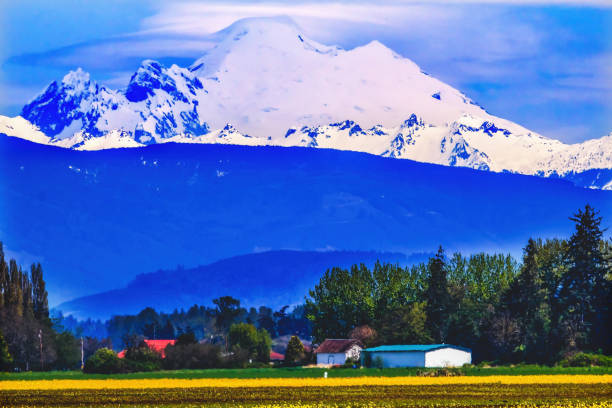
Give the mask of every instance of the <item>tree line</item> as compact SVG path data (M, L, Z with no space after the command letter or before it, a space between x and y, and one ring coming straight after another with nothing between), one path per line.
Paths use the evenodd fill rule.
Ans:
M529 239L523 251L522 263L518 263L509 255L480 253L467 257L457 253L447 258L442 248L429 262L406 268L394 265L376 263L372 270L363 265L355 265L349 269L333 268L325 273L306 299L306 312L313 325L313 335L317 343L328 338L356 337L372 346L383 344L448 343L472 348L474 361L492 360L502 363L513 362L552 363L569 354L581 351L610 353L612 349L610 306L612 282L612 240L604 241L600 214L588 205L570 218L576 228L569 239Z
M169 313L159 312L152 308L146 308L136 314L130 315L115 315L105 322L97 320L90 320L80 321L70 316L65 317L59 314L61 325L67 327L76 335L86 334L93 337L105 338L118 349L124 344L125 337L134 335L149 339L175 339L182 334L191 332L199 339L206 339L210 342L219 342L223 343L230 326L235 323L246 323L251 324L257 329L263 329L267 331L271 338L287 335L297 335L303 338L310 338L311 322L306 318L303 304L294 307L284 306L276 311L266 306L244 308L239 300L229 296L223 296L212 300L212 306L194 305L186 310L175 310Z
M49 316L48 295L43 277L43 271L40 263L31 264L29 273L23 270L14 259L6 260L3 246L0 241L0 370L42 370L76 368L81 360L80 343L70 332L54 326Z
M441 248L429 262L407 267L377 263L370 269L363 265L354 265L349 270L336 267L327 270L305 299L305 304L289 310L287 306L275 311L267 307L243 308L238 299L227 296L214 299L212 306L193 306L187 310L161 314L149 307L135 315L115 316L105 323L94 321L79 322L70 317L50 318L46 289L41 264L33 264L28 274L12 259L7 262L0 242L0 370L41 370L78 368L82 350L87 370L94 372L119 372L166 368L244 367L268 362L271 338L290 334L320 342L327 338L360 338L366 345L426 343L450 343L472 348L474 361L553 363L577 351L612 352L612 325L609 308L612 292L612 240L605 240L599 213L588 205L571 218L575 230L569 239L528 239L520 264L511 255L479 253L466 257L457 252L448 257ZM167 348L163 361L143 344L144 339L178 339L176 344ZM287 350L287 361L295 364L309 359L298 337L293 337ZM112 349L122 345L128 352L122 362ZM84 333L101 333L105 329L108 338L100 339Z

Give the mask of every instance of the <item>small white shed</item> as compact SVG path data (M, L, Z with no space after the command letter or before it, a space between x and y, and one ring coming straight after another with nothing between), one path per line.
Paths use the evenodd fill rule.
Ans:
M375 347L362 350L373 366L377 361L381 362L383 367L457 367L471 363L471 350L463 347L446 344L434 344L430 345L392 345Z
M314 352L317 358L317 365L325 366L332 365L342 365L349 358L355 361L359 361L362 348L363 350L363 345L359 340L353 339L327 339L319 345Z

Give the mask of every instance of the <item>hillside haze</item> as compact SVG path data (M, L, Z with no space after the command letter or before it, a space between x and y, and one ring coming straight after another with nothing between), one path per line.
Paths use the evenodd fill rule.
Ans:
M81 152L28 142L17 138L0 136L0 220L2 240L11 252L43 263L53 304L79 296L124 287L135 275L183 265L187 268L242 254L278 249L315 250L389 251L406 253L435 251L440 243L449 249L503 251L519 251L530 236L569 236L572 227L568 217L588 202L601 211L605 220L612 219L612 192L578 188L565 181L440 166L339 150L244 146L165 144L139 148Z
M137 313L146 307L154 306L156 310L169 312L196 304L211 305L214 298L229 295L239 299L243 307L257 307L263 305L277 309L287 305L301 304L309 290L313 288L325 271L335 266L347 268L355 264L363 264L371 268L377 261L401 265L403 266L425 261L434 254L414 254L409 257L401 253L353 251L285 251L270 251L233 257L195 268L181 268L138 275L123 288L83 297L69 301L58 306L63 313L85 318L89 317L106 319L115 314Z

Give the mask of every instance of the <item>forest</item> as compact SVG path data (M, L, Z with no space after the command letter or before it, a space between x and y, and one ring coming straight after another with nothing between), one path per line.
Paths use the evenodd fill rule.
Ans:
M43 271L40 263L32 264L29 273L21 268L14 259L6 262L3 247L0 242L0 369L6 371L21 370L45 370L71 368L77 367L81 359L81 350L79 342L71 332L60 327L55 327L49 316L48 295L43 277Z
M267 363L274 338L297 336L288 343L299 352L292 352L291 363L305 362L308 358L297 338L319 343L326 338L360 338L366 345L426 343L449 343L471 348L474 362L553 364L578 352L612 353L610 310L612 283L612 240L605 238L600 214L588 205L570 218L575 230L568 239L528 239L520 263L510 255L479 253L467 256L457 253L447 256L442 247L428 262L406 267L377 263L371 270L362 264L346 269L330 267L305 297L305 304L273 311L270 307L243 308L238 300L226 295L215 299L211 306L197 306L166 313L147 308L136 315L114 316L107 321L79 321L70 316L50 315L41 264L33 264L28 274L13 259L7 262L0 244L0 369L9 371L67 369L77 368L84 362L86 367L111 361L116 372L162 368L162 362L143 348L143 339L179 339L177 345L169 347L163 366L170 368L244 367L247 361ZM112 351L125 348L131 365L121 365Z
M588 205L570 218L576 228L569 239L529 239L524 249L522 262L518 263L508 255L477 254L467 257L457 253L447 258L441 247L429 262L408 268L378 264L371 270L362 265L355 265L349 270L334 268L327 271L306 300L307 317L312 321L314 341L319 342L326 338L359 337L368 345L430 343L447 343L472 348L474 362L486 360L501 363L531 363L550 364L579 351L610 354L612 340L610 314L612 274L612 241L604 239L601 218L596 210Z

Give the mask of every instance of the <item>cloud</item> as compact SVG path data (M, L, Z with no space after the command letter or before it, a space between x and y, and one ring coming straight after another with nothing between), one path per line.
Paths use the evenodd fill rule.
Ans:
M70 69L79 66L85 67L90 70L120 70L128 67L133 68L141 61L148 58L162 59L172 57L176 58L187 57L192 58L215 44L205 37L199 38L187 36L163 36L159 34L149 34L147 35L130 35L108 39L81 43L40 53L30 53L11 57L5 62L9 64L60 67Z
M555 6L594 7L611 8L612 6L609 0L430 0L430 4L455 5L475 4L484 5L494 5L517 6ZM413 3L413 1L407 1L404 3Z
M248 17L259 17L285 15L290 16L298 22L307 22L312 23L316 20L329 21L337 21L383 25L400 25L403 20L402 16L409 15L415 18L414 22L418 24L420 17L431 17L431 6L421 4L395 3L380 3L376 5L369 3L231 3L216 3L184 2L164 4L157 14L143 20L143 32L170 32L196 35L215 32L228 26L237 20ZM437 10L439 17L445 14L443 7Z

